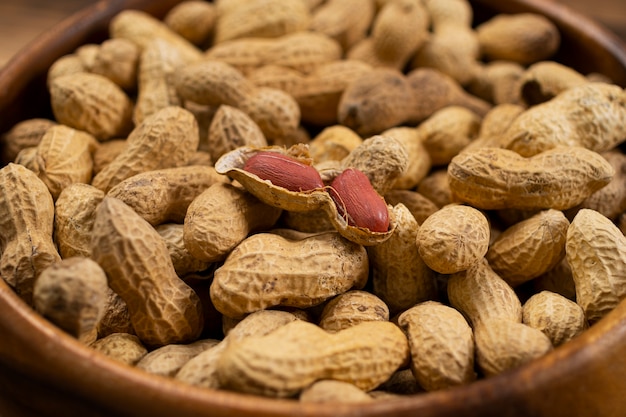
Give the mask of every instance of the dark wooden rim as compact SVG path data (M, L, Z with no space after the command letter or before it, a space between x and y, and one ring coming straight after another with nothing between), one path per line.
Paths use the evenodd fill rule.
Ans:
M615 415L626 408L626 399L620 393L626 391L626 301L582 336L549 354L517 370L459 388L385 402L376 402L364 405L314 405L246 396L223 391L212 391L189 386L170 379L152 376L131 367L119 364L82 345L43 319L19 299L4 282L0 279L0 332L4 340L0 345L0 362L46 385L61 387L63 391L77 400L84 399L96 409L121 415L142 415L165 416L174 414L181 416L379 416L560 416ZM0 73L0 112L6 111L35 78L41 78L54 60L96 36L101 36L111 18L122 8L138 8L160 15L181 0L153 2L149 0L112 0L98 2L64 21L12 59ZM586 18L560 5L538 0L525 0L502 2L498 0L475 0L474 3L507 12L542 11L568 33L583 24L589 35L582 42L593 42L615 61L608 66L615 67L614 79L626 85L626 50L617 37ZM616 414L602 413L602 399L610 399L611 407L616 406ZM601 401L592 400L591 394L600 395ZM594 384L600 388L590 389Z

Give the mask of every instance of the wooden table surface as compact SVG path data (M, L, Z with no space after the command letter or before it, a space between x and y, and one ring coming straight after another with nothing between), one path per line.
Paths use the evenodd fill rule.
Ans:
M91 3L96 0L21 0L17 2L13 2L6 0L0 0L0 67L4 65L14 54L42 32L70 14ZM604 25L626 40L626 0L545 0L549 1L559 1L590 16Z

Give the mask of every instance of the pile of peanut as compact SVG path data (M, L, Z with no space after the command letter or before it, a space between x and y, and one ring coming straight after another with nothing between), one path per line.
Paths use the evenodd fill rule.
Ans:
M121 12L112 20L107 41L83 46L53 63L47 81L54 119L24 119L2 136L4 164L0 171L0 275L30 307L87 346L147 372L196 385L309 402L361 402L450 388L512 370L577 337L626 299L626 156L618 147L626 141L626 91L601 74L582 74L551 59L559 48L561 37L554 23L536 14L498 15L477 24L468 0L185 0L159 20L135 9Z

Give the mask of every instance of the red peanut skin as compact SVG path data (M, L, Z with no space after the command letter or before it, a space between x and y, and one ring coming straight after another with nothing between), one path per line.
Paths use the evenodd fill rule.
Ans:
M387 232L389 227L389 215L387 206L384 200L376 191L372 186L367 176L362 172L353 168L348 168L335 178L331 184L330 194L336 205L340 215L346 217L349 225L368 229L373 232Z
M312 166L302 163L295 159L279 153L266 151L260 151L246 161L243 168L246 171L256 175L263 180L269 180L273 185L285 188L291 191L299 192L308 191L325 187L318 171Z

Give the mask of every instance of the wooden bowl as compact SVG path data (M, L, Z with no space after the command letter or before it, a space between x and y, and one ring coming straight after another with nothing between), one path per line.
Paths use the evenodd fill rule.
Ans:
M394 400L357 405L300 404L293 401L262 398L192 387L177 381L151 375L116 362L84 346L42 318L18 298L4 282L0 280L0 413L3 417L22 416L175 416L179 417L224 416L378 416L482 416L611 417L623 416L626 406L626 301L581 336L543 357L513 371L457 388ZM54 60L85 43L105 40L108 21L119 11L126 8L142 9L160 17L179 0L109 0L98 2L66 20L42 36L16 56L0 73L0 132L7 131L15 122L32 117L52 117L45 87L45 73ZM544 14L557 24L563 34L563 43L557 59L583 72L602 72L622 86L626 86L626 49L616 36L579 14L557 3L534 0L474 0L476 19L485 19L497 12L532 12Z

